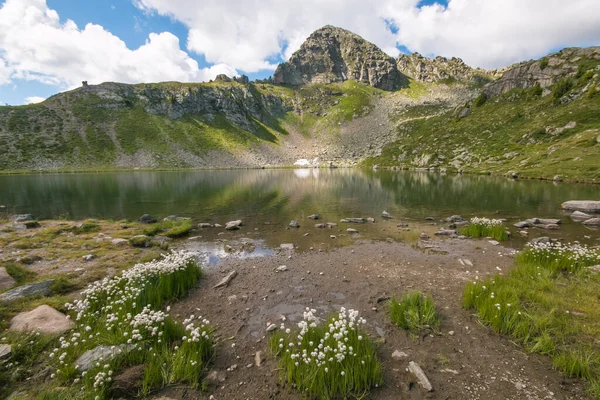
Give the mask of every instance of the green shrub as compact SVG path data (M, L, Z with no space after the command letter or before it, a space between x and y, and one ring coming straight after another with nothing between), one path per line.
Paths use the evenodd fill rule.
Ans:
M553 97L555 101L556 102L566 94L570 91L573 86L573 81L569 78L563 78L555 84L552 93Z
M361 327L366 321L358 316L358 311L341 309L339 314L330 316L326 323L319 324L314 314L316 310L306 310L303 321L298 324L300 332L283 328L272 335L269 342L271 351L278 357L282 380L299 390L302 396L309 398L329 399L346 398L364 398L371 388L382 383L381 365L377 358L376 349Z
M390 307L390 317L393 322L400 327L406 330L413 331L419 331L426 328L430 328L435 331L438 331L441 322L441 318L435 307L433 300L429 295L425 296L422 292L413 291L404 294L400 300L392 299Z
M544 58L540 60L540 67L542 70L545 69L548 65L548 59Z
M92 232L96 232L100 230L99 224L95 221L85 221L80 224L72 228L72 232L78 235L79 234L83 234Z
M541 86L538 81L530 90L530 98L542 96L543 90Z
M588 91L586 95L587 100L588 99L592 99L596 96L597 92L597 88L596 85L592 85Z
M479 107L483 106L486 102L487 101L487 97L485 93L482 92L474 101L474 105L475 107Z

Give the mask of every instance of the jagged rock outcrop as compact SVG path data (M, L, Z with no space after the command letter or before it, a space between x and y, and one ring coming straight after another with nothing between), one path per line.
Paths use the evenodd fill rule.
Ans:
M470 81L474 79L486 80L487 72L481 69L475 69L465 64L463 60L459 58L453 57L449 59L439 56L432 58L425 57L416 52L409 55L404 54L400 54L397 59L397 67L400 72L413 78L418 81L431 83L446 79L454 79L460 81Z
M328 25L312 33L288 61L279 65L273 77L275 83L298 85L313 83L328 83L345 81L349 79L358 81L380 89L391 91L405 87L407 83L406 77L397 70L395 60L376 46L350 31Z
M568 77L572 77L576 75L582 58L591 58L600 59L600 46L596 47L582 48L566 48L558 52L549 55L541 59L524 62L514 65L506 70L500 78L490 83L484 88L484 92L488 98L500 95L516 88L523 89L531 88L539 84L541 88L546 88L553 85L563 78Z

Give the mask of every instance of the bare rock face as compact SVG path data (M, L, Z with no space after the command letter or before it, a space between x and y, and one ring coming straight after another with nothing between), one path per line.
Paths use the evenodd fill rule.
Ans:
M32 331L50 334L59 334L70 330L75 324L64 314L47 305L42 305L31 311L20 313L13 318L9 329L12 331Z
M522 62L507 68L499 79L490 83L484 88L484 92L488 98L502 94L516 88L525 89L531 88L539 84L541 88L546 88L556 83L562 78L574 76L577 72L582 58L600 58L600 47L589 47L587 48L566 48L556 53L551 54L541 59L532 61Z
M296 51L288 61L279 65L274 75L274 82L284 84L299 85L311 83L329 83L353 80L381 89L391 91L406 87L408 82L405 76L397 70L395 60L373 44L353 33L343 29L327 25L311 34L298 51Z
M427 58L416 52L410 55L400 54L396 60L398 70L404 74L412 77L418 81L431 83L446 79L454 79L460 81L470 81L480 79L485 79L486 71L472 68L464 63L462 59L454 57L450 59L440 56L433 58Z

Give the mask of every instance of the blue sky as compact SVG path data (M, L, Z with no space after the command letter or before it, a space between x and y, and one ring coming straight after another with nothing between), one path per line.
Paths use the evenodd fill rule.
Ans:
M75 87L84 79L94 83L107 80L130 82L165 80L197 81L209 79L219 73L244 73L253 79L271 76L276 65L295 51L310 32L325 24L333 24L353 31L373 42L392 55L416 50L425 55L459 56L473 66L496 67L543 55L566 46L586 46L599 44L600 30L594 15L600 15L600 2L593 0L571 0L569 8L564 8L559 0L530 0L524 9L522 0L423 0L376 0L366 10L362 0L347 0L341 9L339 0L321 0L315 4L302 0L264 0L247 7L246 0L39 0L0 0L0 101L15 105L40 100L58 92ZM77 25L77 29L68 24L69 19ZM551 26L562 26L559 35L556 29Z

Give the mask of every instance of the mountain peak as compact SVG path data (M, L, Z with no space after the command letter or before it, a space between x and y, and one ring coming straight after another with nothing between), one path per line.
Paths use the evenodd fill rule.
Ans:
M373 44L367 41L358 35L342 28L326 25L312 33L288 61L279 65L274 75L274 81L278 83L296 85L312 83L328 83L345 81L349 79L357 81L385 90L395 90L406 86L407 81L405 76L398 71L395 60Z

